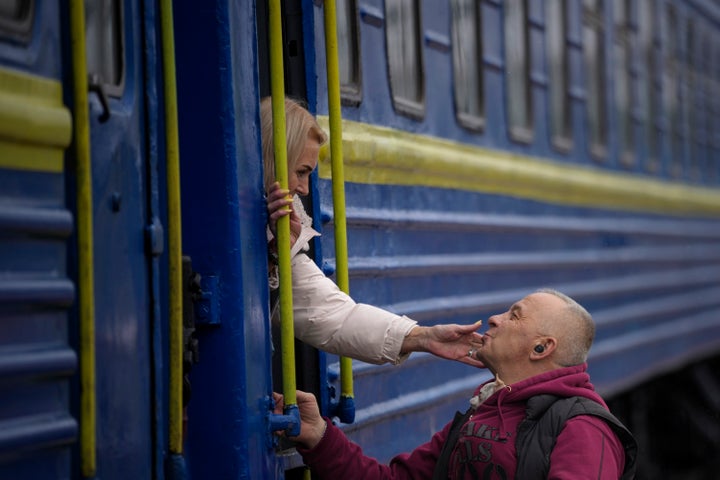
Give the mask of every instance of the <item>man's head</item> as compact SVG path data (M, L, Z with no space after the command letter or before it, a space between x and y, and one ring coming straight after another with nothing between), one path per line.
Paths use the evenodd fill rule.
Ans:
M595 327L591 316L582 306L564 294L550 289L541 289L513 304L505 313L492 316L488 321L489 328L484 336L483 343L476 356L506 382L513 383L545 371L567 366L577 365L585 362L594 337Z

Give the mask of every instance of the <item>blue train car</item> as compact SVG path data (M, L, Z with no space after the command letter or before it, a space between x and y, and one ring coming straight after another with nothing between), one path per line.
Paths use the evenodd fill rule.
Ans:
M716 469L720 435L718 356L720 341L720 7L712 0L452 0L222 1L121 0L0 0L0 479L152 478L161 479L308 478L298 454L276 436L271 393L279 388L279 354L270 323L259 109L273 76L282 75L287 94L303 99L329 132L336 85L341 99L345 206L334 200L330 156L323 153L307 205L322 236L314 243L314 258L330 277L341 267L336 245L336 209L345 207L350 294L357 300L410 316L423 325L483 320L539 287L558 288L589 308L599 327L588 364L596 387L639 438L642 453L638 478L681 478ZM384 461L421 443L467 405L470 394L489 372L415 353L400 366L375 366L353 361L355 420L342 428L370 454ZM325 415L337 414L339 358L296 343L297 385L318 395ZM274 8L282 8L283 73L270 68L270 43L281 37L268 23ZM334 49L323 18L334 5L339 79L327 73ZM683 435L682 446L656 440Z
M542 284L560 289L590 308L599 326L589 363L596 387L635 423L639 435L653 437L651 400L658 390L637 388L646 381L678 369L703 379L684 383L689 399L674 398L666 411L687 412L684 424L716 424L719 408L711 393L718 384L717 375L705 375L718 351L718 184L719 174L716 99L718 65L717 7L710 2L527 2L519 1L451 2L443 8L421 1L348 3L350 12L337 37L345 38L344 143L352 294L358 298L426 322L469 322L489 315ZM359 406L356 422L345 430L374 456L385 459L415 446L466 405L468 393L484 374L417 355L399 369L362 366L357 371ZM712 427L696 434L705 448L692 441L683 457L696 458L718 446L717 430ZM643 473L649 478L672 475L672 461L653 455L649 444ZM322 212L331 210L328 164L320 169L319 194ZM332 264L331 222L322 237L325 262ZM680 478L687 474L693 461L679 461ZM319 112L327 111L326 95L317 94ZM316 68L322 70L324 48L318 48ZM319 74L318 91L326 90Z

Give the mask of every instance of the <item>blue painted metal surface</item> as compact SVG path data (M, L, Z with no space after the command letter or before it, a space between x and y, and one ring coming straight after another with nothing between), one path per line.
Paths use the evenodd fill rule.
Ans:
M32 23L32 32L27 40L9 40L5 37L0 44L0 65L6 66L37 74L49 78L60 79L62 72L62 64L63 58L62 53L60 22L61 8L58 2L37 0L34 7L34 19Z
M269 333L265 223L266 208L263 198L258 124L259 115L254 12L252 2L214 2L175 4L176 32L195 31L193 35L178 34L177 39L178 96L182 99L179 113L184 223L183 232L184 253L192 258L194 269L202 275L216 277L220 302L220 325L199 328L200 363L193 368L191 377L193 396L189 406L187 456L192 478L275 478L276 467L272 455L272 436L266 425L271 391L270 372L271 347Z
M594 315L598 328L589 362L594 382L600 392L609 397L663 372L720 350L720 299L717 281L720 276L720 228L715 220L626 214L609 211L537 205L525 201L426 189L420 194L412 188L347 184L351 286L355 299L412 317L424 325L442 322L469 323L503 311L513 302L540 287L557 288L581 302ZM415 447L450 420L455 410L464 410L474 388L489 377L487 373L427 356L416 355L399 368L361 365L356 372L357 421L344 430L370 454L384 460ZM323 238L325 261L332 271L332 222L324 225ZM330 184L320 181L322 205L331 202ZM441 196L444 210L434 208Z
M255 1L174 2L183 203L183 254L190 256L207 295L196 306L200 362L192 368L185 457L167 455L167 315L166 306L164 147L156 11L154 2L124 2L126 81L122 98L110 98L111 118L102 124L100 102L91 94L96 260L98 383L98 478L282 478L295 459L278 458L272 416L271 342L258 105L260 93ZM598 389L609 397L667 370L720 351L720 229L716 219L629 213L605 209L572 207L518 198L437 188L347 184L351 293L357 300L407 314L425 325L441 322L467 323L497 313L536 288L550 286L568 293L590 309L599 327L589 366ZM0 478L77 478L78 399L73 238L73 179L66 175L0 169ZM344 106L344 118L479 146L637 175L642 166L624 167L614 161L596 165L585 150L584 105L586 100L580 24L571 23L568 35L574 126L573 149L566 155L552 148L545 123L537 121L532 144L512 143L506 127L505 100L501 93L486 96L486 128L479 134L457 127L453 103L446 90L453 77L449 11L433 0L422 0L423 56L428 68L426 117L419 121L397 114L391 105L386 64L384 2L364 0L360 6L363 101L359 107ZM383 461L424 441L463 408L476 385L488 379L490 373L416 353L400 367L355 364L355 423L342 427L372 455ZM66 58L62 43L65 2L37 1L32 38L27 43L0 41L0 65L64 81ZM312 112L327 112L321 2L306 0L300 3L308 103ZM487 92L504 92L503 1L482 1L484 83ZM314 175L313 216L323 235L315 250L316 258L329 273L335 268L330 184ZM542 61L534 61L531 74L536 119L548 117L548 78ZM333 404L332 386L337 374L336 357L320 355L321 402L325 411ZM720 15L710 0L680 2L682 14ZM541 39L545 27L541 2L529 2L531 33ZM717 185L717 172L702 178L679 178L688 185ZM664 147L658 177L669 178L670 149ZM581 18L576 3L568 2L572 18ZM541 41L532 43L532 56L543 53Z
M153 218L151 209L153 192L157 190L157 178L153 175L147 148L147 123L146 88L153 89L144 73L143 22L139 2L123 2L124 74L123 90L118 96L109 95L110 118L101 122L103 110L97 95L90 95L90 115L93 201L94 207L95 310L97 421L97 475L103 478L142 478L155 469L152 438L154 426L153 411L148 406L154 402L152 341L154 305L159 299L152 296L153 284L151 272L152 255L146 244L146 230Z
M489 195L428 188L346 184L351 291L355 299L407 315L426 325L441 322L468 323L503 311L516 300L540 287L554 287L574 297L592 312L599 326L589 368L598 389L609 397L665 371L720 350L720 305L717 280L720 276L720 231L716 219L686 218L554 205L499 195ZM385 57L384 6L380 1L365 1L360 7L363 104L343 109L344 118L491 148L584 165L598 166L585 150L584 110L579 106L585 97L579 23L570 23L570 90L575 97L573 150L563 155L550 145L546 122L535 124L534 141L526 145L512 142L507 132L504 96L489 92L503 92L505 79L502 2L482 2L483 52L487 128L479 135L457 128L451 96L427 94L426 116L418 122L397 114L391 106ZM425 356L415 355L399 368L356 365L357 421L343 429L371 455L383 460L421 444L453 417L454 410L465 410L471 392L489 374ZM449 35L450 18L428 1L422 2L425 62L431 66L425 79L428 92L447 91L452 70L451 55L429 45L427 39ZM324 270L333 272L332 197L329 181L319 180L319 198L324 219L322 243ZM531 75L536 119L548 117L546 94L548 81L541 61L533 61ZM541 39L545 15L540 3L530 2L530 30ZM642 164L629 169L616 161L604 162L600 168L639 174ZM531 42L531 59L543 58L543 41ZM322 33L316 33L318 65L324 64ZM327 112L327 101L318 94L318 113ZM684 178L689 182L717 183L717 174L713 180ZM318 76L318 90L325 90L324 77ZM669 152L664 148L663 166L669 164ZM573 3L570 18L581 18ZM709 5L688 1L700 11ZM644 155L645 143L639 142L638 155ZM611 36L606 37L608 52L613 48ZM665 166L658 175L670 178ZM331 372L339 367L329 358ZM615 149L618 142L611 136L610 145Z
M69 343L70 325L68 312L75 299L76 291L69 275L67 248L73 225L73 217L65 204L65 174L0 168L0 459L0 478L69 478L72 446L78 436L78 425L72 413L71 396L72 378L77 369L77 355ZM61 71L59 7L56 2L37 2L32 34L27 42L0 42L0 66L60 81Z

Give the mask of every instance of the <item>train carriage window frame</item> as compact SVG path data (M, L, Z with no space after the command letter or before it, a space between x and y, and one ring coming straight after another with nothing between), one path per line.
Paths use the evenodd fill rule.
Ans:
M639 42L638 48L642 60L640 64L644 66L641 83L643 84L642 95L638 96L644 123L645 151L643 167L647 172L654 173L658 172L660 165L660 133L657 121L661 113L662 97L659 66L660 62L659 40L657 36L658 29L657 25L657 9L654 8L656 0L641 0L639 4L638 38Z
M521 143L528 144L532 142L534 134L534 111L532 101L532 90L530 48L529 39L530 35L529 6L527 0L506 0L503 6L504 49L505 57L505 94L506 118L510 139ZM517 38L518 32L521 32L521 39Z
M683 149L684 139L682 124L682 105L683 101L681 84L682 80L681 62L682 54L680 42L680 22L677 9L672 5L667 5L663 17L664 26L662 42L664 58L663 87L663 105L669 140L669 158L667 168L669 175L674 178L678 178L683 174L684 153Z
M123 6L124 2L120 0L84 0L86 11L86 40L87 70L90 78L94 77L108 95L120 98L124 92L126 71L125 58L125 26Z
M451 18L453 81L454 86L453 91L455 111L457 120L460 125L472 131L480 132L484 130L486 121L485 109L484 62L482 31L482 3L472 0L450 0L452 12ZM463 38L470 41L462 42Z
M711 166L712 160L713 113L713 109L712 68L713 45L711 31L704 27L701 37L700 48L698 62L700 87L698 92L699 98L699 105L702 109L702 113L701 117L698 121L698 127L702 133L700 139L704 162L699 168L699 176L706 182L711 182L713 178Z
M421 38L422 24L419 0L395 0L391 2L385 2L386 57L390 89L394 107L398 113L417 119L425 118L425 87L423 53Z
M686 35L687 49L685 69L687 73L686 78L686 90L688 97L685 106L687 129L687 136L689 151L687 169L688 177L693 180L700 179L701 138L702 134L699 128L699 119L704 109L701 100L699 67L698 48L700 44L700 38L699 26L692 18L688 18L687 23Z
M626 0L614 0L613 9L613 53L614 83L613 87L614 97L614 109L617 144L617 152L621 166L629 168L635 165L635 151L634 120L633 116L635 97L632 93L633 89L632 56L635 30L632 24L632 4Z
M550 133L552 146L557 150L563 153L568 153L573 149L572 128L572 120L568 40L568 13L566 0L546 0L546 28L547 66L549 78L548 92L549 98Z
M607 92L606 40L605 4L604 0L582 0L582 46L585 71L587 134L590 157L599 162L605 161L607 157L608 145L608 115Z
M711 41L713 51L708 56L708 87L709 107L708 116L706 119L708 136L708 153L707 172L710 182L717 182L720 177L720 35L714 33Z
M341 101L343 105L358 106L362 101L362 69L360 59L360 45L357 0L339 0L336 4L336 16L340 85Z
M23 43L27 43L31 37L32 27L35 16L35 0L0 0L0 38Z

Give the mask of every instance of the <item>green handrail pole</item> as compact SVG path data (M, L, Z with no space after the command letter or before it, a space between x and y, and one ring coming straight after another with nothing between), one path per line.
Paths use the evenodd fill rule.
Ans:
M336 277L339 288L349 295L349 284L347 238L344 181L344 173L342 149L342 125L340 91L339 70L335 0L324 0L324 18L329 118L332 186L335 235L336 269ZM341 374L341 396L350 398L354 396L353 388L352 365L351 359L342 356L340 360Z
M284 402L286 407L297 405L294 341L294 334L290 248L290 233L289 216L282 216L277 223L277 241L280 299L280 320ZM288 188L287 149L286 143L284 75L281 12L280 0L269 0L270 55L274 150L275 169L276 179L284 190Z
M94 279L92 178L89 123L85 25L85 12L83 0L71 0L69 4L73 81L73 112L74 142L76 161L77 195L77 210L79 318L80 382L80 453L81 475L86 478L94 477L97 469L96 454L96 377Z

